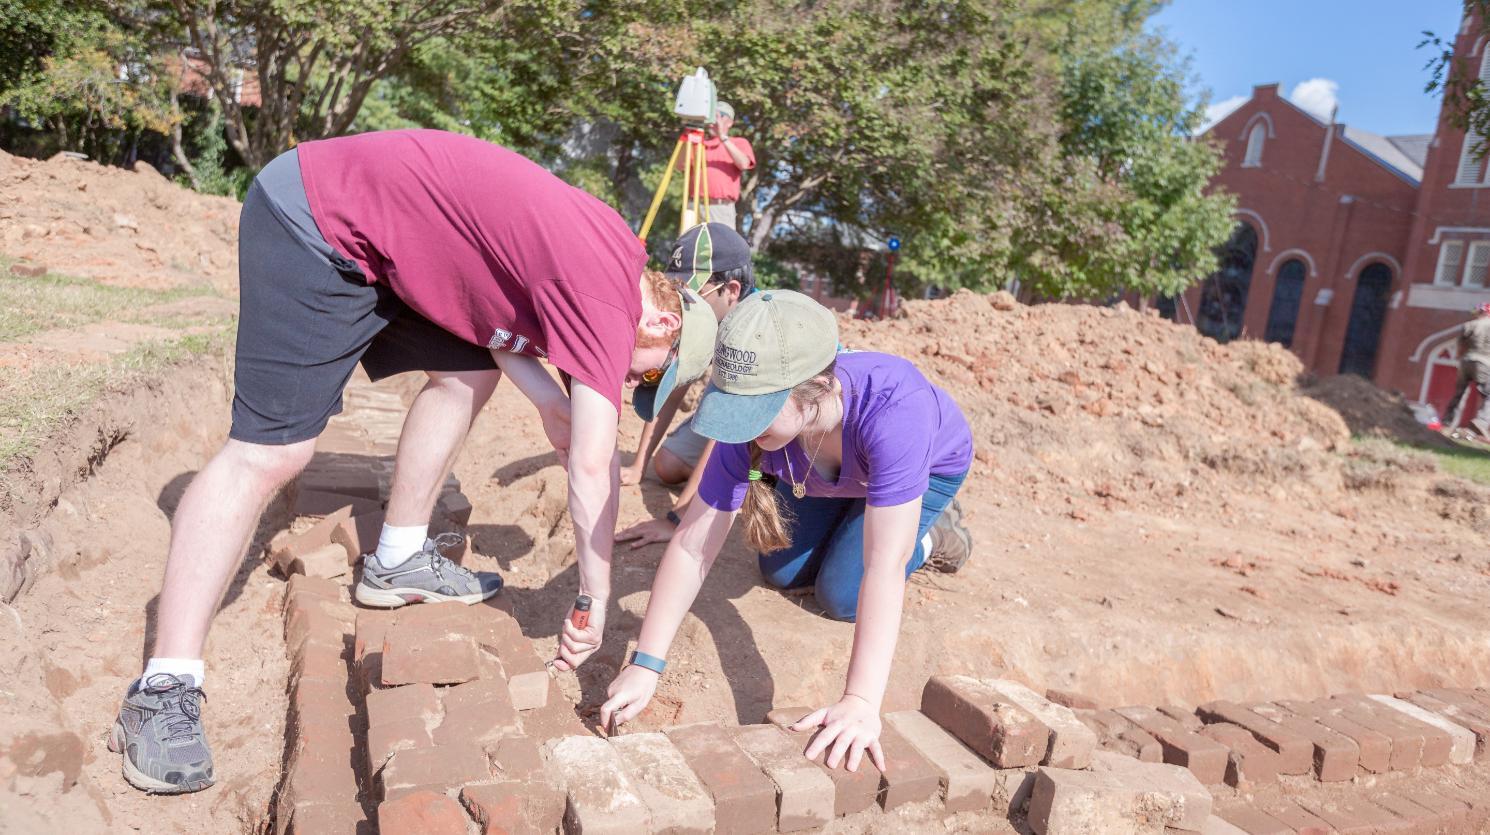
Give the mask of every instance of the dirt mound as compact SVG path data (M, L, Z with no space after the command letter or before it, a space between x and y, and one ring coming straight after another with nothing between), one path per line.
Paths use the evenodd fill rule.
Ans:
M236 293L236 233L240 205L232 199L202 195L177 186L143 163L132 172L60 155L44 162L0 154L0 252L63 274L95 278L112 285L159 289L208 283L221 292Z
M1304 388L1304 394L1325 404L1340 414L1354 435L1396 440L1417 445L1446 446L1451 445L1443 436L1428 429L1416 419L1404 398L1399 394L1384 391L1362 377L1347 374L1331 377L1316 382Z
M842 321L843 340L849 347L890 352L910 358L950 390L972 422L979 444L979 459L1040 495L1049 487L1123 501L1166 503L1212 481L1216 471L1247 475L1255 490L1286 479L1335 478L1332 451L1350 439L1345 421L1326 405L1298 394L1295 383L1303 368L1295 356L1279 346L1249 341L1223 346L1188 328L1129 309L1062 305L1008 306L1008 299L963 291L945 300L906 303L904 319L887 322Z

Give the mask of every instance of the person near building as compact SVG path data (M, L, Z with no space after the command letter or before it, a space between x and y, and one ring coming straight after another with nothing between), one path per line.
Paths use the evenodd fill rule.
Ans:
M703 144L706 161L706 182L709 200L709 221L720 223L738 232L737 205L741 195L741 183L744 172L756 167L755 153L749 139L729 134L734 125L734 108L728 103L720 100L716 105L716 120L708 129ZM683 162L680 158L678 165L681 169Z
M381 536L375 551L364 556L354 598L364 606L391 607L427 601L480 602L503 584L496 573L471 571L443 556L427 534L433 506L474 419L505 374L536 407L540 425L567 470L581 591L595 600L589 625L581 631L563 614L557 669L572 669L599 647L610 593L610 563L618 495L617 426L624 388L674 373L673 367L706 368L718 323L701 299L644 267L646 254L628 224L609 206L518 154L475 138L431 129L373 133L302 143L261 170L243 203L239 235L240 306L231 428L227 442L191 481L175 512L151 655L142 675L129 684L109 740L129 783L150 793L187 793L211 786L216 776L203 725L206 639L213 617L269 499L308 464L327 421L342 409L342 392L359 362L373 379L422 370L430 379L413 401L403 427ZM567 390L539 363L544 359L564 376Z
M711 380L695 417L695 430L716 441L697 493L662 557L634 654L610 686L601 711L602 724L623 724L644 709L654 695L669 647L738 516L767 584L784 589L812 586L818 603L829 618L857 621L843 697L799 719L793 730L821 729L806 752L810 759L826 752L826 765L856 770L865 752L881 770L887 767L879 744L881 703L888 682L909 574L926 566L954 572L964 564L973 547L955 499L974 459L971 429L956 403L906 359L878 352L839 352L836 316L808 297L794 291L764 290L745 300L720 325Z
M1460 425L1468 398L1469 387L1473 385L1482 397L1476 416L1469 422L1482 440L1490 440L1490 302L1478 305L1475 317L1464 325L1458 341L1459 368L1456 389L1444 412L1451 417L1447 425L1451 431Z

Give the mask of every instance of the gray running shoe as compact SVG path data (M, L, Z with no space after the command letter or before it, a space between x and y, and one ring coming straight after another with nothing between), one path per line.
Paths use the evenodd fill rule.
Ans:
M132 785L149 793L175 794L199 791L214 784L212 756L207 744L201 720L201 708L205 695L190 675L154 674L142 684L138 679L129 688L109 740L109 750L122 754L124 778Z
M954 573L964 566L971 555L972 547L971 535L961 523L962 511L959 503L955 498L937 518L930 529L932 548L925 561L926 566L945 573Z
M362 577L355 591L355 600L365 606L380 608L398 608L410 603L455 601L472 604L485 600L498 592L502 586L501 576L491 572L473 572L443 556L440 550L461 541L456 534L442 534L435 539L426 541L423 549L398 566L384 571L371 555L364 556Z

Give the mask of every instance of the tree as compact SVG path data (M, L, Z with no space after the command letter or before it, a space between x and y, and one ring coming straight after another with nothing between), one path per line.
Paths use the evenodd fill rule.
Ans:
M1452 125L1481 137L1490 136L1490 89L1479 75L1479 62L1468 56L1456 56L1453 50L1454 36L1440 36L1430 31L1425 31L1423 41L1417 46L1431 50L1431 56L1425 68L1429 73L1429 79L1425 86L1425 93L1442 94ZM1483 34L1490 34L1490 0L1464 0L1464 11L1474 29ZM1484 157L1488 148L1480 147L1479 154Z

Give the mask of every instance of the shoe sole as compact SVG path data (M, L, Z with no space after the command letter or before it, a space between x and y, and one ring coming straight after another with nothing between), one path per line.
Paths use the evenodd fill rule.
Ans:
M378 589L359 582L353 595L358 603L366 607L392 609L415 603L446 602L457 602L470 605L482 602L500 591L500 587L489 592L479 592L462 595L446 595L426 590L406 587L402 588Z
M117 721L108 741L108 749L112 752L120 754L122 762L122 775L129 784L136 788L151 794L185 794L203 790L213 785L215 781L211 780L193 781L182 784L173 784L158 780L143 773L135 766L125 752L123 740L124 729Z

